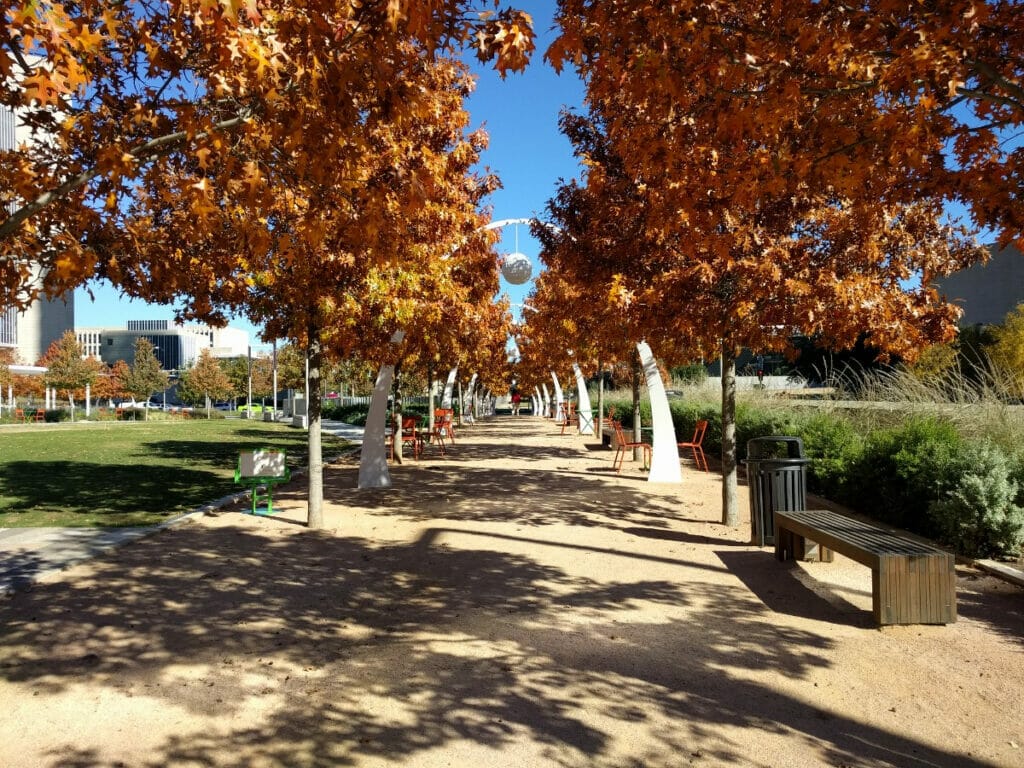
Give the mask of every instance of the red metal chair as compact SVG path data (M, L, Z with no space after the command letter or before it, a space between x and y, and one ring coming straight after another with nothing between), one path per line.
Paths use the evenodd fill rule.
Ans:
M454 409L435 409L435 416L433 430L431 434L432 443L435 439L442 455L446 455L445 440L448 439L454 446L455 438L453 420Z
M627 440L620 421L614 420L612 421L616 442L616 454L613 460L613 467L617 472L621 472L622 465L627 451L637 448L643 449L644 463L645 469L651 465L652 446L647 443Z
M698 469L703 469L703 471L709 471L708 465L702 448L702 444L708 425L708 420L698 420L696 424L694 435L691 441L677 443L678 448L691 448L695 463Z
M422 434L419 430L419 417L415 416L402 417L401 441L403 448L407 447L411 447L413 451L413 457L418 460L424 448L424 442ZM392 435L390 441L391 459L394 460L394 436Z

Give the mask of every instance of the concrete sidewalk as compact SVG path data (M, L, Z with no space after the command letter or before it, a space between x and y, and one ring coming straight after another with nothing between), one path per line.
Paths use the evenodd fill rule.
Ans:
M70 528L48 527L0 528L0 596L29 587L39 579L52 575L123 545L152 534L169 525L176 524L189 516L233 503L246 494L242 492L223 498L194 512L177 517L155 526L123 528ZM362 443L364 427L324 420L322 428L324 432L341 437L357 445Z
M70 566L89 559L129 542L147 535L157 530L156 526L141 528L12 528L0 529L0 595L25 588L44 576L60 572Z

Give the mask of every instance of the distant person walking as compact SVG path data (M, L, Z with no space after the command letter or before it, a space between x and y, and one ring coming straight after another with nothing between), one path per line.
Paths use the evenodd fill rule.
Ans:
M521 395L518 388L513 388L511 393L512 415L517 416L519 415L521 399Z

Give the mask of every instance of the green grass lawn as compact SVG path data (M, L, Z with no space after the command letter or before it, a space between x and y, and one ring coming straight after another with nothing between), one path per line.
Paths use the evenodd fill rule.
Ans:
M290 468L307 466L306 432L289 426L258 421L197 419L185 422L131 422L19 427L0 430L0 527L53 526L136 526L153 524L240 490L232 480L240 449L271 447L287 450ZM345 446L345 441L324 434L324 455L329 455Z

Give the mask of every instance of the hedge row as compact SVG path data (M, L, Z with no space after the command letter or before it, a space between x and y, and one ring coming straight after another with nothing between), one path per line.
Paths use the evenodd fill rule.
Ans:
M882 522L925 536L972 557L1020 556L1024 540L1024 454L1011 455L990 442L964 439L953 425L936 416L910 417L896 426L873 429L864 433L840 413L764 407L742 402L737 405L737 440L739 459L745 459L747 440L770 435L789 435L801 437L808 459L808 490ZM711 456L721 452L721 412L709 403L670 402L677 436L689 438L699 418L710 421L703 448ZM632 407L628 400L613 401L618 415L631 425ZM642 404L641 419L649 422L649 405Z

